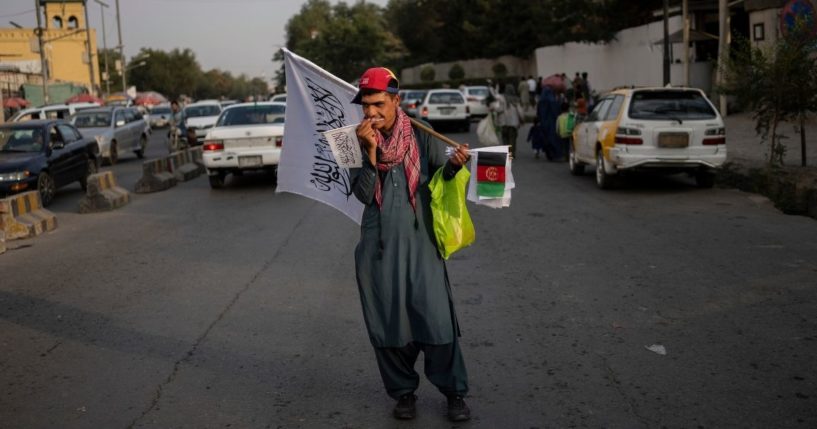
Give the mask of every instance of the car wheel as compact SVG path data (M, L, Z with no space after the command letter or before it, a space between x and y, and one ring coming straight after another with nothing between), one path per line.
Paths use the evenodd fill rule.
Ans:
M106 158L106 160L110 166L111 164L111 166L116 164L118 160L118 150L117 143L116 141L112 141L110 145L109 155L110 156Z
M608 174L605 169L605 163L603 155L603 151L599 149L596 156L596 182L597 186L601 189L609 189L613 188L614 184L614 177Z
M715 174L711 172L705 171L700 171L695 174L695 178L696 184L699 188L713 188L715 181Z
M208 176L210 187L213 189L221 189L224 185L226 174L220 171L219 173Z
M86 171L83 177L79 181L81 187L83 191L87 190L87 180L89 176L98 172L98 168L96 160L89 156L86 160Z
M42 205L47 206L51 203L56 193L56 185L52 177L48 173L43 171L38 175L37 188L39 193L40 193Z
M463 122L462 127L462 131L466 133L470 132L470 121L471 120L467 119Z
M585 169L584 164L577 160L576 157L575 150L572 143L569 146L569 155L568 159L569 165L569 169L572 175L579 176L583 175Z
M147 145L147 139L145 135L143 134L140 138L139 149L133 152L137 155L137 157L140 159L144 158L145 153Z

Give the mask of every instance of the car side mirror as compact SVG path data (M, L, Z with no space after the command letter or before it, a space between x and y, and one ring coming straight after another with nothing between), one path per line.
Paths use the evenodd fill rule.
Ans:
M115 124L116 127L121 127L125 125L125 121L123 120L117 120Z

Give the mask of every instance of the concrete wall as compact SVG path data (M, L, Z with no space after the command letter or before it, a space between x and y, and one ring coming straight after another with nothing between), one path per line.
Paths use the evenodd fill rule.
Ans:
M749 33L753 46L764 48L772 46L778 39L780 35L779 16L779 9L773 7L772 9L756 10L749 13ZM754 33L756 24L760 24L763 26L764 40L755 40L755 35Z
M401 86L409 86L413 84L421 83L420 74L422 69L428 65L432 66L435 71L435 81L449 81L448 74L452 66L459 63L463 68L465 72L465 78L494 78L493 68L494 64L501 62L505 65L508 70L508 76L527 76L536 74L532 61L512 56L502 56L495 59L479 59L451 62L441 63L425 64L401 70L400 75Z
M663 31L663 21L658 21L647 25L627 29L617 33L615 39L606 44L569 43L564 45L544 47L535 50L536 75L544 77L557 73L566 73L571 79L576 72L588 72L592 89L600 92L621 86L661 86L663 82L663 53L662 49ZM708 63L690 63L690 85L710 91L712 78L712 66ZM678 86L683 85L683 65L679 62L671 65L671 84ZM669 18L669 34L682 29L683 24L680 15ZM673 56L679 61L683 54L683 44L671 45Z

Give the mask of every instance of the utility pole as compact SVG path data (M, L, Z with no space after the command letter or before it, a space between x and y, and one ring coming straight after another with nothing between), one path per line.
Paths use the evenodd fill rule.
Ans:
M93 0L100 5L102 25L103 41L104 61L105 69L105 73L106 95L110 95L110 80L107 45L106 38L105 13L105 8L109 8L108 4L107 4L99 0Z
M37 28L35 32L38 38L38 42L40 55L42 79L43 101L44 105L49 103L48 86L48 78L43 39L43 34L42 21L40 9L40 0L35 0L35 5L37 21Z
M116 13L118 32L118 46L120 54L121 60L121 67L122 89L123 92L126 92L127 88L126 83L126 68L124 51L124 47L122 41L121 21L120 16L120 9L119 0L116 0Z
M96 86L93 62L94 61L94 57L91 46L90 27L90 23L88 17L88 4L87 0L83 0L83 6L85 14L85 20L86 40L87 50L90 81L91 87L89 93L92 95L96 95Z
M729 11L727 1L729 0L719 0L719 50L718 71L717 75L719 84L723 84L724 76L723 66L728 54L729 22ZM721 115L724 119L727 115L727 101L725 95L719 95L719 107Z
M689 87L690 85L690 67L689 63L690 59L690 50L689 46L690 42L690 29L688 0L682 0L683 31L684 55L683 64L684 82L684 86Z
M663 13L664 17L663 24L663 31L664 35L663 42L663 85L665 86L670 83L670 73L669 30L669 5L668 7L669 0L663 0Z

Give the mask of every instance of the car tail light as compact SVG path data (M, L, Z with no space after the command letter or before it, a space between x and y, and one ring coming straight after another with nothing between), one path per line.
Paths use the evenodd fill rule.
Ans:
M421 111L421 116L427 117L429 114L429 112L428 107L423 107Z
M409 109L415 109L417 107L416 103L410 103L408 106Z
M224 146L223 142L219 141L205 141L203 145L203 151L222 151L224 150Z
M466 105L466 114L470 114L470 107Z
M615 144L632 145L640 145L644 143L641 137L641 130L633 128L619 127L616 132L615 140Z
M722 145L726 144L725 132L725 128L722 127L718 128L710 128L705 131L705 136L702 142L703 145Z
M283 137L281 136L276 136L275 141L276 148L277 147L282 147L283 145Z

